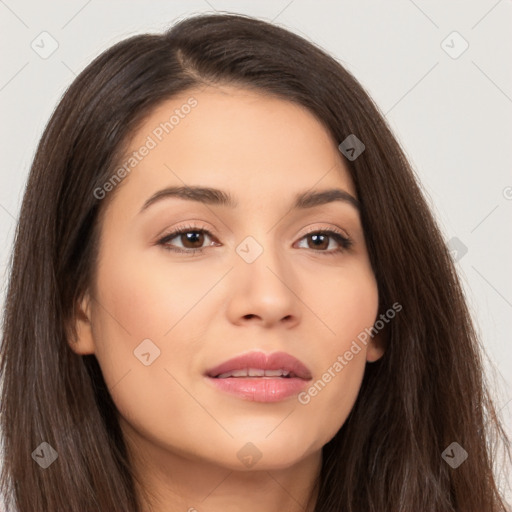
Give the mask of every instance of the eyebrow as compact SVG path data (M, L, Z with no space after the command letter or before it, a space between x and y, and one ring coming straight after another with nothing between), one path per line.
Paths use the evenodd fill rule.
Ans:
M166 188L155 193L145 202L140 211L141 213L155 203L167 198L177 198L204 203L210 205L225 206L231 208L236 208L238 204L234 197L227 192L215 188L196 186L177 186ZM344 190L340 189L330 189L322 191L307 191L297 194L293 204L292 209L306 209L338 201L352 205L356 210L360 211L360 202L350 194Z

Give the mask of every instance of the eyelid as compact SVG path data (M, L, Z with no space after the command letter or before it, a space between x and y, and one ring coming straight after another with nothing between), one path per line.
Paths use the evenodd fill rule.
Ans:
M337 233L346 238L349 239L351 238L349 234L344 230L336 226L328 225L330 226L324 225L325 226L321 227L316 226L310 229L301 235L303 236L299 237L302 238L307 235L312 233L323 232L333 232Z

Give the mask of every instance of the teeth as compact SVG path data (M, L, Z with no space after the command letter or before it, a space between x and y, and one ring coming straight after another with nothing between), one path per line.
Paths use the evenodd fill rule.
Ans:
M264 372L265 376L272 377L282 376L284 374L286 375L290 372L284 372L281 370L267 370Z
M250 368L248 369L242 369L224 373L217 376L217 378L240 377L288 377L291 373L289 371L281 370L267 370Z

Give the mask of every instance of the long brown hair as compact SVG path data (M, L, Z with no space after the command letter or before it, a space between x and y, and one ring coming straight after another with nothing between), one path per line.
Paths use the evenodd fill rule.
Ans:
M102 53L72 83L53 114L40 141L29 176L17 228L5 308L0 373L2 380L1 424L5 459L0 481L6 505L18 512L140 512L132 472L112 401L95 357L75 355L67 343L75 334L72 327L78 301L94 282L101 217L109 198L100 201L93 192L112 176L131 137L142 121L159 103L194 87L223 83L248 87L307 107L327 128L338 145L353 133L365 144L365 152L356 159L346 159L361 205L361 216L372 266L377 279L382 312L398 301L403 309L388 326L386 352L379 361L367 365L360 393L350 415L335 437L324 448L315 512L500 512L506 510L495 476L495 448L501 439L507 452L509 444L484 381L480 347L450 255L410 167L382 115L355 78L328 54L304 39L278 26L241 15L201 15L183 20L163 34L132 36ZM30 455L45 441L58 453L58 462L43 470ZM470 455L458 468L451 467L441 455L455 441Z

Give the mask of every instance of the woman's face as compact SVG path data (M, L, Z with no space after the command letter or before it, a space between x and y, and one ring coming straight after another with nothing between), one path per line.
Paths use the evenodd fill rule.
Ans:
M124 162L126 175L108 206L102 223L96 289L84 298L77 323L79 338L72 348L79 354L95 353L120 416L121 427L131 446L239 470L285 468L316 453L334 436L346 419L358 394L366 361L380 358L381 350L374 340L363 344L361 334L374 325L378 310L378 290L368 257L353 184L336 144L313 114L289 102L244 89L222 87L190 91L160 105L134 136ZM217 192L189 192L188 197L155 193L172 187L211 188ZM260 357L224 367L220 378L212 370L228 360L257 351ZM342 191L335 196L304 197L296 206L298 196L316 194L333 189ZM229 376L230 370L251 368L252 376ZM278 352L289 355L266 361L264 356ZM170 235L183 228L185 234ZM218 200L229 195L231 202ZM115 187L110 182L102 191ZM295 359L304 365L299 371Z

